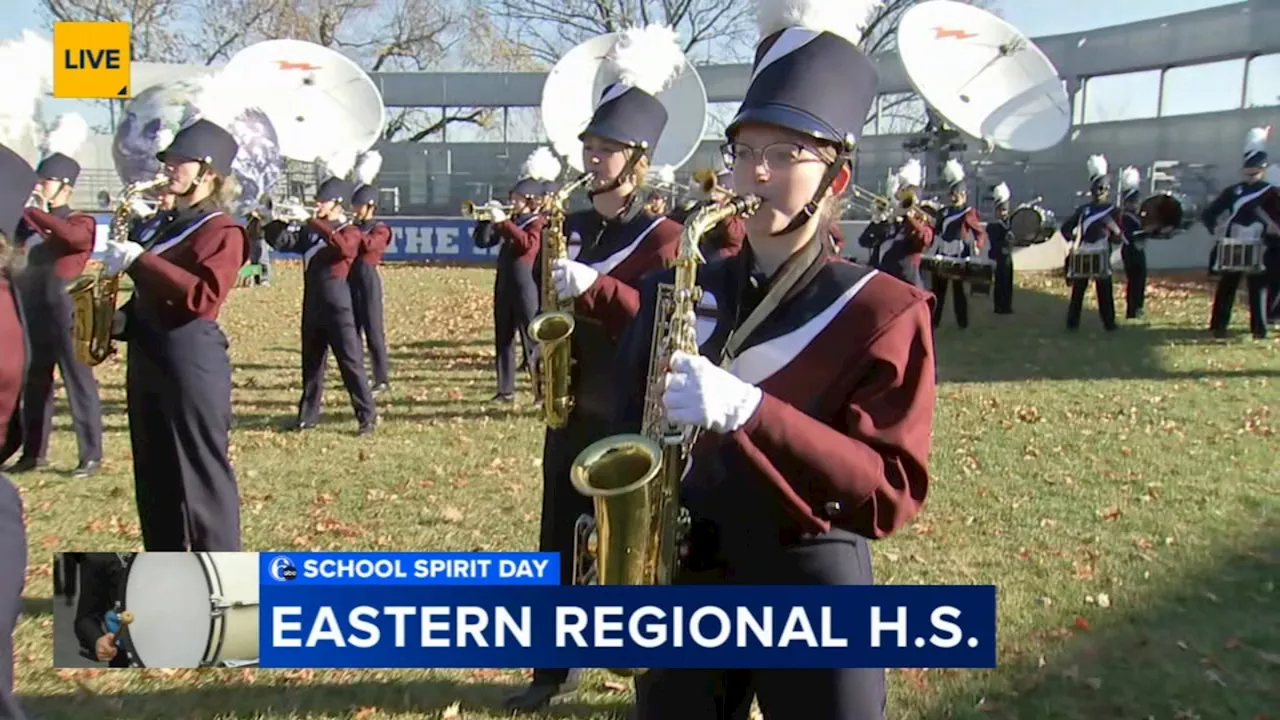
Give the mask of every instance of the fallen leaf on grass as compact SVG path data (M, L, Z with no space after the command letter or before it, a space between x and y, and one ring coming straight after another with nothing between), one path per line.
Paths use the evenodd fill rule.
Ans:
M1086 631L1090 629L1090 625L1087 619L1081 616L1076 616L1074 622L1075 627L1080 630Z
M1225 640L1223 646L1225 649L1232 650L1237 649L1242 645L1239 639L1233 636L1228 636Z
M612 692L626 692L628 688L626 684L614 681L605 681L603 684L603 688Z
M461 717L460 708L460 702L454 702L443 710L440 717L440 720L454 720Z
M1111 507L1099 512L1099 516L1104 520L1109 521L1113 521L1119 518L1123 512L1119 507Z
M364 706L355 711L352 716L352 720L365 720L371 716L376 712L376 708L368 706Z

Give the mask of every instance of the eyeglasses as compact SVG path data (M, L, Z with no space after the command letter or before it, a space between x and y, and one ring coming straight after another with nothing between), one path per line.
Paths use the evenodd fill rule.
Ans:
M821 162L814 149L800 144L789 142L772 143L759 151L744 143L726 143L720 148L726 168L733 169L739 160L750 162L754 161L763 165L766 170L783 170L804 162Z

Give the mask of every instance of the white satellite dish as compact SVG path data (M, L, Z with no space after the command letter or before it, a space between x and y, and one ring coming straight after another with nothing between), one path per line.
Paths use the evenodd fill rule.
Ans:
M619 79L608 58L622 33L609 33L588 40L571 49L551 70L544 85L541 106L541 117L544 130L555 150L578 172L583 172L582 143L577 137L590 122L596 103L606 88ZM668 112L668 120L657 144L650 153L651 165L655 167L667 165L677 169L687 162L701 143L706 126L708 102L704 85L694 67L686 61L685 71L656 96Z
M952 0L933 0L912 6L900 19L897 42L902 62L917 93L945 119L961 131L999 147L1020 152L1042 151L1059 144L1071 127L1071 102L1054 65L1034 43L1006 21L984 10Z
M380 92L369 76L351 60L337 52L316 44L292 39L278 39L254 44L238 52L223 69L250 95L249 102L263 110L276 128L282 156L308 162L342 153L358 154L371 148L381 136L385 121L385 110Z

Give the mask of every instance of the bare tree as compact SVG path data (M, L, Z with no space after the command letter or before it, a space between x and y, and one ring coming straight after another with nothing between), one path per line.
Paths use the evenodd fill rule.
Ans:
M750 59L755 37L752 4L741 0L481 0L481 4L497 21L507 37L512 38L533 58L551 64L576 44L598 35L622 30L632 25L662 23L676 29L684 40L686 53L701 60L728 62Z
M134 61L212 64L224 62L245 46L267 39L290 38L304 40L339 51L369 71L420 71L448 66L449 60L469 51L469 32L477 23L452 0L40 0L50 21L130 21ZM384 131L384 139L420 141L455 123L485 126L493 120L488 109L452 108L441 117L428 119L425 111L408 108L395 109ZM486 47L499 48L492 41Z

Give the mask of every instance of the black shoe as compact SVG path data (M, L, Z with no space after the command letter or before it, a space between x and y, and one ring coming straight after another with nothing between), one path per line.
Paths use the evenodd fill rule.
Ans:
M302 431L314 429L316 427L316 423L302 420L297 420L288 428L295 431Z
M1228 334L1227 330L1223 329L1217 329L1215 328L1210 330L1214 338L1219 339L1228 339Z
M87 478L97 473L100 467L100 460L90 460L79 464L72 472L71 475L74 478Z
M38 458L24 457L12 464L7 470L8 472L17 473L29 472L47 467L48 463L46 459Z
M371 391L374 396L376 396L389 391L390 389L389 383L385 381L375 384Z
M511 711L536 711L571 698L576 693L578 686L576 682L561 684L533 684L504 701L504 709Z
M1113 324L1104 325L1104 329L1108 332L1112 332L1118 330L1119 325Z
M514 403L514 394L510 393L499 393L492 397L490 402L510 403Z
M361 423L358 432L359 436L365 436L373 433L378 423L378 419L376 415L371 419Z

